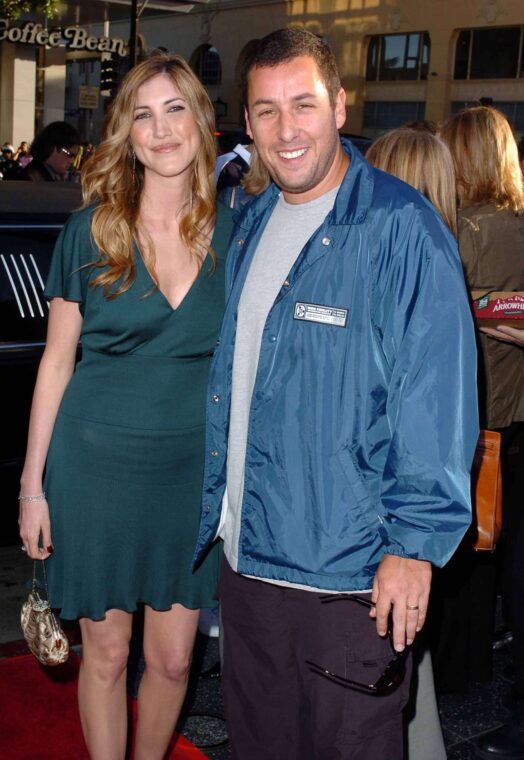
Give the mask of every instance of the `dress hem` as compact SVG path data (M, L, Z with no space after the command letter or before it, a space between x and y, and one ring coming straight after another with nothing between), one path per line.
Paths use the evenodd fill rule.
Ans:
M116 605L106 608L102 614L86 614L88 613L78 614L64 613L60 606L53 606L53 608L61 619L71 621L86 618L95 622L105 620L107 611L118 610L132 614L137 612L140 606L146 606L158 612L165 612L170 611L175 604L179 604L189 610L212 609L218 606L218 600L213 600L211 604L204 605L196 603L186 604L179 600L175 600L171 605L166 607L154 605L144 601L137 602L134 608L130 609L124 605Z

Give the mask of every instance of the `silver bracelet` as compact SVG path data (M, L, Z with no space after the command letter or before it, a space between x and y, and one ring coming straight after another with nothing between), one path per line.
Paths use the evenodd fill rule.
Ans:
M19 494L18 499L21 502L30 502L45 501L46 497L45 492L43 492L37 495L25 495Z

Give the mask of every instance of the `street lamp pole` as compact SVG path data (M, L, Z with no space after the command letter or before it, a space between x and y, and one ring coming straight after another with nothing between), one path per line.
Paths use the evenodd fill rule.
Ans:
M137 60L137 26L138 4L138 0L131 0L130 34L129 47L129 69L133 68L136 64Z

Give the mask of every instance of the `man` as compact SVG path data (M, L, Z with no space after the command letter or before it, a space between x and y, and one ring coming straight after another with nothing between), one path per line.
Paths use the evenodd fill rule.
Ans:
M215 167L215 183L218 194L227 187L238 186L243 176L249 168L251 158L249 145L243 145L239 142L230 152L219 155Z
M74 162L79 150L80 138L76 128L65 122L57 121L49 124L36 136L31 146L32 161L19 174L18 179L38 182L65 181L74 167Z
M243 210L229 256L229 300L210 376L206 467L198 559L217 535L224 539L225 560L220 590L225 642L223 682L233 757L242 760L402 760L401 712L407 698L409 672L401 681L404 653L425 621L432 565L447 562L470 522L469 469L478 433L473 330L456 245L432 207L412 188L374 169L337 133L345 119L345 97L331 51L319 38L301 29L275 31L256 45L244 66L244 95L248 132L274 183ZM368 612L369 594L376 607Z
M14 157L12 148L9 144L5 144L0 155L0 179L8 180L16 177L18 165Z

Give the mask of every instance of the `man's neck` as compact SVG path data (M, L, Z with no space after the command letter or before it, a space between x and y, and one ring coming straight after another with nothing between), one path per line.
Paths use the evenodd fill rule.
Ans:
M323 195L341 184L350 164L349 157L343 149L340 143L333 161L326 175L319 183L309 190L301 193L294 193L283 190L283 196L286 201L291 204L296 204L308 202L317 198Z

